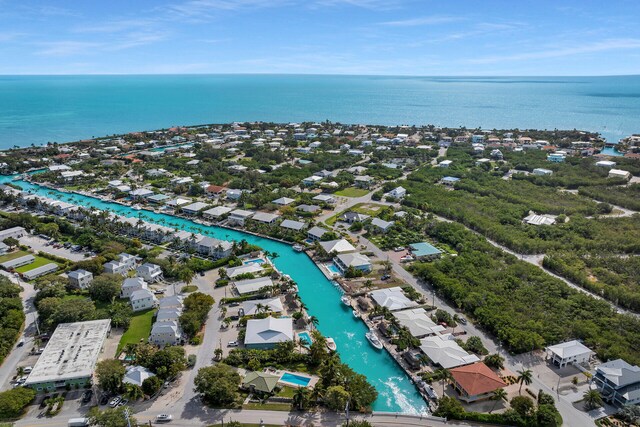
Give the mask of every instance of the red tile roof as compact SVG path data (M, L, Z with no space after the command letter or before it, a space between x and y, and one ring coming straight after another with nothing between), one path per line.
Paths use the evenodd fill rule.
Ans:
M477 363L456 368L450 370L451 375L460 387L470 396L485 394L506 386L506 383L488 367L482 362L475 362Z
M214 185L209 185L206 189L205 191L209 193L219 193L225 190L225 187Z

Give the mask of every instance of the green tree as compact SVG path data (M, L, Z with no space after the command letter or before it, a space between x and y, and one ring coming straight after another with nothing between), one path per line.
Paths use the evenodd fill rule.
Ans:
M6 391L0 393L0 420L8 420L20 417L23 413L25 407L35 398L36 392L30 388L18 387L13 389Z
M195 387L195 391L203 395L203 400L212 405L225 405L233 403L236 400L237 392L241 379L240 375L231 367L223 363L219 363L215 365L200 368L194 380Z
M136 401L144 397L144 393L141 387L136 384L126 383L124 385L124 391L123 395L131 401Z
M371 423L369 421L365 420L353 420L349 422L349 426L352 427L373 427ZM345 427L348 425L345 423L344 422L343 427Z
M309 402L309 390L305 387L298 387L295 391L293 396L292 403L293 408L301 411L307 409Z
M315 366L319 366L328 356L327 347L327 341L325 337L321 335L318 331L312 331L312 343L309 349L309 355L310 363Z
M113 359L105 359L96 364L95 372L100 388L105 391L114 394L118 393L122 387L122 383L125 373L125 368L119 360Z
M491 368L495 369L500 370L504 369L504 358L500 355L496 353L497 354L491 354L486 356L483 360L485 364Z
M12 249L15 247L17 247L19 245L19 241L16 239L12 237L9 237L5 239L4 238L3 243L8 246Z
M438 400L438 405L434 415L453 419L461 419L461 417L465 412L460 401L455 398L447 396L444 396Z
M472 336L466 342L464 346L465 350L472 352L476 354L481 355L487 354L487 350L484 346L480 337Z
M521 390L524 384L528 385L527 386L531 384L533 379L533 373L531 370L527 369L517 370L518 375L517 377L517 381L520 385L519 390L519 394L521 394Z
M490 399L494 401L494 402L489 413L493 412L498 402L502 401L506 401L508 397L507 393L503 388L499 388L495 390L494 390Z
M345 410L346 404L350 397L349 393L345 390L343 386L339 385L335 386L332 386L327 389L324 395L324 402L329 409L336 411L340 411Z
M535 405L533 401L530 397L526 396L516 396L510 400L510 404L511 408L517 412L521 417L526 418L532 415L535 409Z
M137 420L128 412L128 408L124 406L113 408L109 408L102 411L97 407L91 409L88 414L89 421L92 426L103 427L128 427L129 423L132 427L138 425Z
M602 407L604 403L601 395L598 390L594 389L590 389L585 391L583 395L583 401L586 409L591 410L600 407Z
M562 417L554 405L548 404L539 404L538 408L536 412L536 417L538 426L551 427L562 427Z
M162 386L162 381L156 376L152 376L145 379L142 384L142 389L145 394L149 396L153 396L159 391Z
M186 369L186 360L184 348L179 346L168 346L154 353L149 363L149 367L156 375L162 379L166 379L174 377L182 370Z
M115 274L102 274L102 275L95 277L88 288L89 294L93 300L105 302L112 302L120 293L122 282L122 276Z

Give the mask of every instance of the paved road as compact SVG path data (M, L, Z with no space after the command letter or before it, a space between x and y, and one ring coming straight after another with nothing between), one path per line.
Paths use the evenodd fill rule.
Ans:
M33 302L33 299L36 293L32 285L21 280L9 273L4 271L0 271L2 275L9 278L12 282L20 285L24 289L21 293L26 317L24 330L22 335L25 340L25 344L20 347L15 346L14 348L5 359L0 367L0 392L11 388L10 381L16 373L16 369L20 362L29 352L33 345L33 337L36 333L35 323L37 316Z

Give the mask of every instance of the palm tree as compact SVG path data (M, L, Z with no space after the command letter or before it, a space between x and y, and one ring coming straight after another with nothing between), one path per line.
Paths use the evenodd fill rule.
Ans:
M529 385L532 383L533 377L533 373L531 370L527 369L523 369L516 372L518 372L517 382L520 383L519 394L521 394L521 389L524 384Z
M223 350L219 347L214 350L214 354L215 360L220 360L222 356L223 352Z
M446 383L447 383L452 379L452 375L448 369L443 369L441 372L442 390L442 394L444 397Z
M594 409L600 407L602 407L604 403L602 398L598 390L589 388L583 395L583 399L585 407L588 410Z
M298 387L295 392L293 396L292 404L295 409L300 410L304 410L308 403L309 397L309 393L307 387Z
M310 325L312 325L314 329L316 328L319 323L319 319L315 316L310 316L308 320Z
M506 391L502 388L497 388L499 389L494 390L492 395L490 399L494 401L494 403L489 413L492 413L496 406L499 401L506 401L508 396Z
M130 400L132 401L136 401L143 397L144 397L144 393L140 387L134 384L130 384L128 383L126 384L125 385L125 391L124 395Z

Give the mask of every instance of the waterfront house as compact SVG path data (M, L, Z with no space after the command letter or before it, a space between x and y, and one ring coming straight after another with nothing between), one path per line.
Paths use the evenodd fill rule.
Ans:
M224 206L216 206L216 207L203 211L203 218L210 220L219 220L234 209Z
M93 274L90 272L82 269L78 269L70 272L67 274L69 281L70 286L81 289L86 289L90 285L93 280Z
M482 362L477 362L469 365L457 367L450 370L453 388L459 393L460 400L469 403L492 398L494 390L506 387L507 385L501 378L486 365Z
M324 250L327 254L341 254L346 253L353 252L357 249L352 245L345 239L337 239L335 240L327 241L323 241L319 242L320 245Z
M134 292L138 290L147 289L147 284L143 278L139 277L132 278L128 278L123 281L120 292L120 298L129 298Z
M312 241L318 241L322 239L322 236L328 232L329 231L319 226L315 226L313 227L307 231L307 238Z
M628 180L632 177L630 172L618 169L610 169L608 176L610 178L616 178Z
M233 285L237 292L240 296L249 295L258 293L265 288L273 287L273 281L268 277L257 277L259 278L249 279L234 282Z
M251 263L233 267L227 268L226 273L229 278L232 279L240 275L249 273L252 274L261 274L264 270L260 264L256 263Z
M577 340L570 341L550 346L546 348L547 357L551 363L561 368L565 367L569 364L587 364L594 352Z
M280 313L284 311L282 300L278 297L274 298L261 300L251 300L243 302L241 308L243 316L252 316L263 312L268 313Z
M306 228L306 223L299 221L292 220L288 219L286 219L280 223L280 227L291 230L296 231L300 231Z
M254 221L266 224L271 224L275 223L278 218L280 218L280 215L278 214L269 213L265 212L257 212L250 218Z
M635 405L640 404L640 367L632 365L621 359L616 359L597 366L593 378L593 382L605 401L617 407L622 407L626 405Z
M247 321L244 343L246 348L253 349L273 349L279 343L288 341L292 341L294 337L293 330L292 318L275 318L269 317L262 319L251 319Z
M480 360L476 355L470 354L459 346L451 334L439 335L441 334L426 337L420 340L420 349L432 362L432 363L445 369L449 369L477 362Z
M417 338L422 338L426 336L438 334L445 330L443 326L435 323L428 314L424 308L416 308L412 309L408 309L394 312L393 315L401 326L406 327L413 336Z
M229 241L221 240L206 236L202 237L194 242L194 248L199 254L217 259L225 258L231 255L232 250L233 246Z
M410 250L412 255L416 257L416 259L421 260L432 260L437 259L441 257L442 253L439 249L427 242L421 242L417 243L413 243L409 245Z
M381 289L373 291L369 294L374 302L379 306L388 308L391 311L403 310L404 309L416 307L419 304L406 297L406 296L400 287L393 287L391 288Z
M375 228L374 229L383 233L385 233L394 225L394 221L387 221L377 218L372 218L374 219L371 221L371 225Z
M138 267L137 267L136 271L137 275L143 278L146 282L152 283L163 280L163 272L160 266L152 263L145 263Z
M171 200L165 203L166 205L175 209L183 206L191 204L191 200L184 198L178 197L176 198Z
M370 259L366 255L359 253L346 253L337 255L333 260L335 265L339 268L344 275L350 267L361 271L365 273L369 273L372 269L372 265Z
M228 221L230 225L235 225L244 226L247 219L251 218L254 214L254 212L240 209L236 209L231 211L228 217Z
M196 215L201 211L205 209L208 205L206 203L200 202L196 202L191 204L184 206L181 208L182 212L188 215Z
M156 305L157 301L154 295L150 290L146 289L141 289L133 292L130 296L130 301L132 308L134 312L145 310L152 308Z
M153 195L155 193L152 191L144 188L140 188L138 189L132 190L129 194L130 197L135 200L145 199Z

